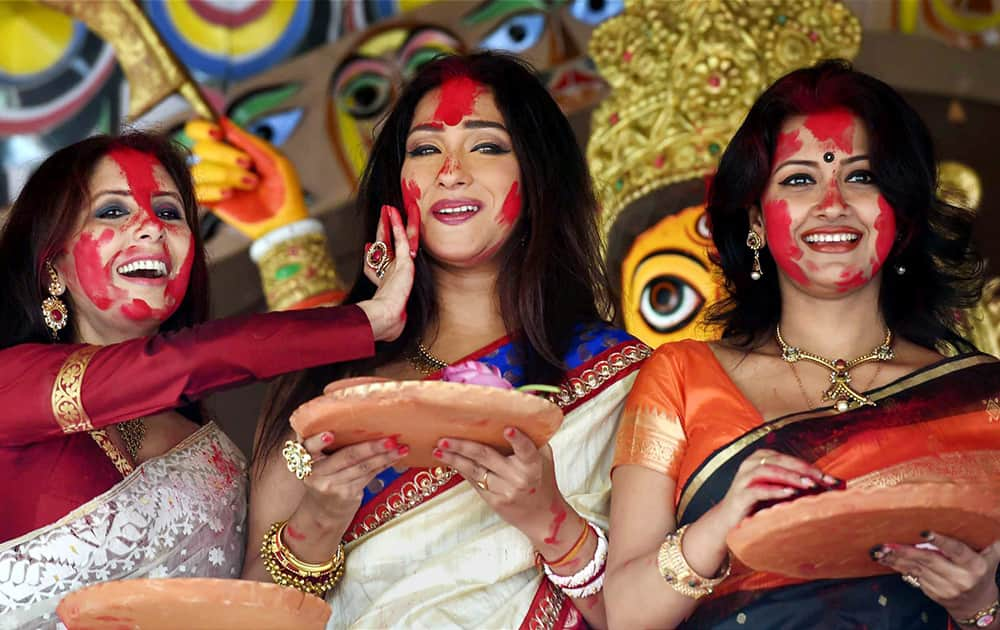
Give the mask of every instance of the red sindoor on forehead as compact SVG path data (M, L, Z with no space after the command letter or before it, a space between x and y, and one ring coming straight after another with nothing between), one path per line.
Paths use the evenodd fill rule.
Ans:
M832 141L835 147L844 153L851 154L853 150L853 140L855 128L853 113L844 107L807 115L804 125L820 143Z
M773 165L778 165L793 155L801 149L803 144L799 137L799 130L794 130L787 133L783 133L779 134L774 151Z
M481 84L466 76L458 76L447 80L441 85L439 103L434 115L434 120L449 126L457 126L463 118L472 113L477 98L486 88Z
M118 164L125 176L133 197L142 209L146 211L151 217L155 217L152 208L152 196L159 189L152 169L159 164L157 159L150 154L126 147L122 147L111 150L108 155Z

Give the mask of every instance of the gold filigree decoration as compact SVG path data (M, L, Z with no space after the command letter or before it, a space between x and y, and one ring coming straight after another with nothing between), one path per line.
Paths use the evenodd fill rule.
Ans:
M84 408L82 401L82 391L83 379L86 369L95 353L100 350L100 346L86 346L77 350L68 356L61 367L53 384L51 395L51 405L54 418L65 434L93 430L93 426Z
M285 240L275 245L260 258L258 266L267 303L271 310L282 310L299 304L310 298L326 293L335 292L343 293L341 284L337 276L334 264L328 252L325 234L308 233Z
M861 24L845 6L832 0L627 0L624 12L599 26L591 37L589 51L599 70L613 90L593 113L587 156L602 203L602 233L605 239L619 212L633 201L670 184L707 175L716 169L720 156L757 97L770 83L788 72L830 57L854 58L861 43Z
M136 119L175 91L188 100L197 116L214 119L215 114L194 81L161 38L136 0L105 0L98 2L91 0L41 0L47 5L83 22L103 39L114 47L117 59L128 81L130 97L129 117Z
M105 430L101 429L97 429L89 432L92 438L106 454L123 477L127 476L133 472L134 468L132 464L124 455L111 439Z
M611 352L606 359L595 362L593 366L583 371L579 376L570 378L560 385L559 393L550 395L549 399L560 407L565 408L585 398L619 373L633 365L649 357L652 351L645 343L634 343L626 346L619 351Z
M399 490L389 495L373 512L351 528L344 536L344 542L350 543L419 505L436 494L438 490L452 479L456 475L456 470L446 467L436 467L418 472L412 480L403 484Z

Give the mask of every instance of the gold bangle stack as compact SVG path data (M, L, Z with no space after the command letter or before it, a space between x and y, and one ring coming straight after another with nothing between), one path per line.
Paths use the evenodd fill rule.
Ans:
M660 547L658 555L658 566L661 574L669 585L682 595L695 599L699 599L707 595L711 595L715 588L730 575L731 565L728 554L718 577L712 578L707 578L700 575L690 566L683 555L682 542L687 524L673 532L668 533Z
M334 556L326 562L320 564L308 563L297 558L281 539L288 521L280 521L273 524L262 538L261 555L265 568L275 584L293 587L304 592L321 597L338 583L344 572L345 559L344 544L340 543Z

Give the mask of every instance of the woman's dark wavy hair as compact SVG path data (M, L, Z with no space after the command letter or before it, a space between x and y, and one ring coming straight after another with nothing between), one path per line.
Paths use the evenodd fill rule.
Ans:
M962 352L974 349L956 328L955 308L972 306L981 294L986 264L971 242L973 212L947 203L938 197L935 154L929 131L912 107L892 88L876 78L856 71L844 60L831 60L784 75L760 96L726 149L710 188L707 208L728 297L712 306L707 321L722 327L723 337L745 348L766 341L780 319L781 301L774 260L766 249L761 252L762 279L751 280L752 251L746 246L750 207L758 206L771 172L771 163L781 126L788 117L843 107L854 113L868 129L871 169L880 192L895 210L898 238L884 268L879 303L885 322L896 334L932 350L944 344ZM899 264L907 271L902 275L889 271Z
M194 256L187 293L174 314L160 326L160 331L173 331L205 321L208 315L208 275L194 191L183 150L166 136L138 131L130 131L120 136L97 135L63 148L48 157L29 178L12 206L0 237L0 349L24 343L63 343L71 341L68 326L55 341L44 322L40 303L47 297L49 280L44 268L45 263L60 253L78 225L81 213L87 211L90 203L89 181L99 161L114 149L128 148L152 155L164 168L176 184L182 199L187 223L194 236Z
M596 203L588 168L568 121L529 65L510 55L484 52L461 56L443 56L425 65L403 91L376 138L359 187L357 203L367 241L373 241L382 204L403 208L400 174L405 156L405 143L419 100L450 78L467 77L490 88L508 130L519 165L523 205L521 216L499 254L501 261L497 290L507 330L515 333L528 382L556 383L565 368L562 358L569 349L575 322L604 321L610 316L610 293L601 262ZM399 359L422 338L426 327L435 315L437 307L430 262L423 248L416 257L416 278L408 304L406 328L397 341L378 345L375 360L322 367L284 377L274 384L263 408L261 430L254 458L262 462L287 430L287 418L299 404L319 394L326 383L349 374L368 373L376 367ZM347 302L355 302L372 297L375 287L360 272Z

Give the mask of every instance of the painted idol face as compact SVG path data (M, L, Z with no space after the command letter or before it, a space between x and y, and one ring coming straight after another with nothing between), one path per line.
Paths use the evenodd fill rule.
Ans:
M768 247L784 279L815 294L834 295L852 292L877 277L891 250L896 236L895 212L881 195L872 173L868 153L868 133L863 123L846 108L791 117L783 123L772 161L772 172L761 202L762 217Z
M491 262L510 234L521 213L520 170L504 120L489 89L466 77L449 79L441 87L427 93L418 104L406 144L406 155L400 177L406 206L418 205L421 215L422 245L436 261L444 265L468 268Z
M164 168L150 155L130 149L115 149L99 161L90 180L90 200L83 210L78 229L70 238L55 263L66 284L79 331L89 330L105 336L116 337L150 334L177 309L185 296L194 255L193 239L177 187Z

